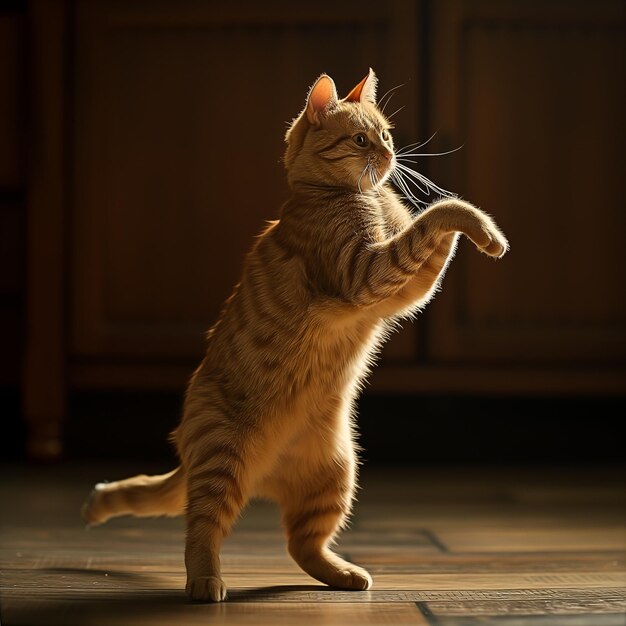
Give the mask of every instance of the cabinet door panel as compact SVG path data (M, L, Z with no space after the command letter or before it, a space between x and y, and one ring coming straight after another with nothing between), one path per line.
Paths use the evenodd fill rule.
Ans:
M626 264L626 253L622 240L625 224L621 186L623 166L626 55L623 18L619 17L619 3L566 3L534 4L527 8L516 2L437 2L435 50L437 85L432 102L434 123L451 146L465 145L460 157L445 157L456 164L454 170L432 168L438 178L494 216L510 238L512 252L496 264L478 254L466 240L431 311L431 352L434 357L447 359L571 361L581 364L587 360L609 362L624 358L626 343L626 302L622 270ZM561 20L554 20L554 10L560 9Z
M202 336L239 277L243 256L266 220L275 218L287 192L282 162L286 124L302 109L309 84L324 70L331 74L344 94L373 66L379 73L384 90L408 79L415 80L415 9L412 2L396 1L374 8L355 2L339 2L328 18L310 12L306 6L287 2L250 3L168 2L77 2L74 131L72 290L71 352L78 357L197 357L203 350ZM410 88L402 96L409 112L405 132L415 134L416 100ZM399 358L409 358L415 350L411 330L390 352ZM394 61L403 55L409 59L400 70Z

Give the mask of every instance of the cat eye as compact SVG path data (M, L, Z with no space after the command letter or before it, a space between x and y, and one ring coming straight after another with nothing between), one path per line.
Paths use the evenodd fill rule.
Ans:
M367 147L369 144L369 140L367 136L363 133L359 133L353 136L353 140L356 144L357 146L362 147Z
M381 135L381 139L382 137L383 141L388 141L390 138L390 133L386 130L382 130Z

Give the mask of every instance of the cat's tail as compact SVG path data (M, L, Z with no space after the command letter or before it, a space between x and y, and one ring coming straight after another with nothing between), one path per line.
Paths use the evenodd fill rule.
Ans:
M81 512L83 518L88 525L93 526L101 524L113 517L129 514L136 516L158 516L162 515L175 516L183 513L186 505L186 476L184 468L180 467L164 475L152 476L141 475L115 482L97 484L82 507Z

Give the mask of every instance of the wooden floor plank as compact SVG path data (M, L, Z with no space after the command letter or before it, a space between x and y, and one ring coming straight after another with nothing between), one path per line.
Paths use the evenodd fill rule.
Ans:
M568 528L522 528L494 530L471 529L447 530L439 530L438 535L451 552L462 552L470 550L474 552L531 551L542 551L547 552L569 550L580 552L603 550L623 550L626 546L626 534L623 525L595 525L587 527L574 529Z
M400 626L404 625L429 626L428 622L414 603L346 603L342 604L302 602L296 603L269 602L259 603L252 602L215 605L199 605L187 604L184 600L150 603L140 598L133 598L128 602L115 601L104 604L92 601L62 601L31 603L28 609L14 613L10 605L5 612L7 623L13 626L109 626L113 624L163 626L183 624L187 626L204 625L236 625L259 624L292 626L296 624L323 624L327 626L345 626L349 624L368 626Z
M618 614L626 615L626 598L609 598L603 594L602 598L597 598L595 601L587 596L580 597L554 598L547 599L504 601L459 601L429 602L428 607L431 613L437 617L446 616L475 616L484 615L493 616L562 614L561 615Z
M590 618L589 614L547 615L501 615L489 616L485 615L473 616L468 615L460 616L430 616L430 626L625 626L624 614L618 613L616 614L595 614Z

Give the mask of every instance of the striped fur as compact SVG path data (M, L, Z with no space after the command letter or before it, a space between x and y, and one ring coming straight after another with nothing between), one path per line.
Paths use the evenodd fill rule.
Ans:
M458 233L464 233L481 251L498 258L507 250L507 242L490 217L468 203L455 199L436 202L416 218L385 182L395 163L391 139L382 139L390 124L372 102L374 86L364 80L341 102L329 77L322 76L311 90L306 106L287 134L286 164L291 191L278 220L269 224L246 257L242 278L225 304L220 317L208 333L206 355L188 384L182 420L174 435L181 467L161 477L137 477L96 487L82 513L92 525L117 515L187 515L187 591L191 599L221 601L227 592L220 573L219 551L221 543L249 499L256 496L273 499L281 506L290 554L307 573L330 586L346 589L368 589L372 580L366 571L337 557L328 547L349 518L357 482L357 466L352 419L354 400L392 321L412 315L431 299L456 248ZM366 135L366 149L353 139L358 132Z

